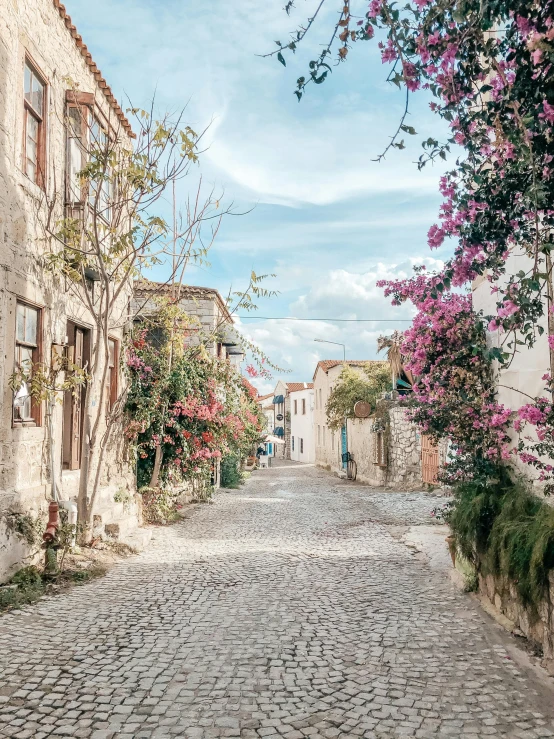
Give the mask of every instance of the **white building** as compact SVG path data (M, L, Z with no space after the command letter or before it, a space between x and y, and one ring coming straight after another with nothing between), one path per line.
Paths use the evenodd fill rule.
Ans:
M315 460L315 464L338 474L347 467L342 461L342 454L347 451L347 427L345 426L339 431L333 431L328 426L326 411L327 400L343 369L344 362L340 360L321 360L317 365L314 375L314 397L315 401L314 414ZM370 361L347 360L346 364L355 369L360 368L360 374Z
M499 369L497 389L498 402L515 411L535 397L548 395L545 391L545 381L541 378L551 370L551 360L548 342L548 329L547 306L545 301L545 315L536 321L536 327L541 326L544 330L543 336L536 334L536 341L533 347L521 346L506 369ZM484 315L497 315L497 295L491 292L491 285L485 277L478 277L472 284L472 301L474 312L482 311ZM516 274L521 270L528 271L530 263L529 257L510 255L506 267L506 276ZM514 455L513 462L522 474L529 479L536 479L539 475L532 466L521 463ZM491 345L500 347L502 338L498 331L487 333L487 339ZM526 434L533 436L532 429L526 429Z
M257 401L263 413L265 420L263 431L267 434L273 434L273 430L275 425L275 414L273 401L274 393L272 392L262 396L258 396Z
M315 463L314 413L314 394L313 383L287 383L290 400L290 460L308 463Z

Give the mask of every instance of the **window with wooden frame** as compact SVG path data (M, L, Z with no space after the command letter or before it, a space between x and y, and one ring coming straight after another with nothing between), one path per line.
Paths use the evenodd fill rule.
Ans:
M89 93L82 93L69 90L66 93L66 151L66 204L71 205L84 205L86 194L79 175L90 159L92 152L96 151L99 156L99 169L101 169L102 156L107 155L109 147L108 127L95 112L93 95ZM107 223L111 222L112 214L112 171L107 165L105 170L99 177L98 182L90 178L88 185L88 202Z
M107 379L106 383L107 405L107 413L110 413L117 400L118 394L118 371L119 349L119 345L117 341L113 339L108 339L109 354Z
M97 116L93 114L90 127L89 151L97 151L99 169L104 170L99 176L99 181L90 180L89 197L89 203L107 223L111 223L112 191L112 173L108 163L103 167L103 159L107 155L109 148L109 138L105 127Z
M46 83L43 77L32 63L26 57L24 72L24 127L23 150L23 171L28 178L35 183L43 186L45 179L46 104Z
M297 415L298 408L298 404L297 400L294 400L294 415Z
M83 107L76 104L68 104L66 112L66 204L71 205L83 204L83 190L79 175L86 163L86 118L88 114L83 115Z
M304 399L302 399L302 415L305 415L306 413L306 400Z
M41 310L17 300L16 309L15 360L16 370L23 370L27 373L40 360L41 342ZM41 420L40 415L41 408L39 403L34 402L31 397L26 383L24 383L15 394L13 406L13 424L39 425Z

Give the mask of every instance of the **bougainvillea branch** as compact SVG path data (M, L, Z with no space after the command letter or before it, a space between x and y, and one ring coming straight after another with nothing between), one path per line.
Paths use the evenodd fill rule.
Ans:
M554 220L553 136L554 108L553 64L554 60L554 2L538 3L520 0L484 4L479 0L416 0L403 7L385 0L371 0L353 40L378 38L383 62L392 65L391 81L411 93L424 88L432 93L431 110L449 123L451 135L443 145L431 138L423 142L427 157L444 157L453 143L464 148L467 156L440 182L444 200L438 223L429 230L429 246L436 249L448 238L455 239L454 256L444 267L442 286L449 288L483 276L493 284L497 300L497 313L490 317L489 328L499 333L499 361L508 363L521 342L529 347L544 330L540 322L548 300ZM530 263L515 274L505 274L508 255L528 255ZM403 141L396 141L400 131L416 134L403 120L389 147L403 148ZM342 13L347 6L340 2L336 9Z
M414 128L405 125L410 95L422 89L431 94L430 110L448 124L450 132L443 144L432 136L424 141L419 167L438 158L446 159L452 147L464 150L452 169L440 179L440 191L444 199L437 222L429 228L428 243L431 249L450 243L454 252L440 273L384 285L396 304L410 299L420 311L404 343L412 371L424 373L414 393L420 407L411 416L437 438L451 437L461 458L502 461L510 457L511 412L496 404L494 366L507 367L517 351L531 347L547 329L550 349L550 375L554 369L554 315L551 254L554 244L554 0L500 0L491 4L478 0L412 0L403 6L389 0L370 0L353 41L377 38L383 63L392 66L388 80L406 90L407 102L400 124L387 149L404 147L400 132L416 135ZM548 480L554 470L546 458L554 456L554 417L552 413L552 383L548 379L545 394L517 411L513 430L522 434L517 445L518 459L537 468L542 480ZM470 298L449 293L477 280L484 281L496 306L493 315L479 316L472 313ZM467 354L453 317L472 335L471 356ZM456 405L459 418L449 427L446 419ZM436 340L442 356L428 344ZM464 423L472 432L463 437ZM467 394L466 385L473 389L474 397ZM455 380L464 375L462 386Z

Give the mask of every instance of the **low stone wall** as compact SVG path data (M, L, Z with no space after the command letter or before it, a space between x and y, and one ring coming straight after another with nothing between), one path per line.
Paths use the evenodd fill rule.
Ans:
M421 439L415 425L405 420L405 409L397 405L391 405L388 410L390 427L387 436L386 463L382 465L376 463L377 456L376 447L378 441L377 434L373 432L374 418L350 420L348 424L349 436L349 449L353 455L357 465L357 478L360 482L392 489L410 490L421 489L423 485L421 474Z
M554 570L549 573L549 583L544 599L539 605L536 612L524 605L521 601L514 583L501 576L489 575L479 575L479 592L485 598L501 613L513 622L514 626L542 652L542 666L547 670L549 674L554 676Z

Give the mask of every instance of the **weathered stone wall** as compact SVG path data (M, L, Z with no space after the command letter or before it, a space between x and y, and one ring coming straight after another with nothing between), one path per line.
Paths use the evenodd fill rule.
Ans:
M406 420L404 409L398 406L391 406L389 410L390 425L386 459L386 465L381 466L375 463L377 436L372 430L374 423L373 418L349 420L348 424L349 438L349 448L357 465L357 479L368 484L401 490L410 490L421 489L423 485L421 474L421 438L415 426Z
M549 573L549 583L544 596L536 611L524 605L519 597L515 585L504 577L491 575L479 576L479 592L504 615L532 642L542 651L542 664L550 674L554 676L554 570Z
M64 191L66 160L66 132L64 123L67 89L76 85L81 92L94 94L96 106L117 129L117 135L129 146L129 141L86 59L78 46L82 41L66 24L53 0L5 0L0 13L0 353L2 360L0 371L0 515L9 508L18 508L35 516L45 516L50 493L50 476L44 408L41 426L14 426L12 422L13 394L7 383L15 365L15 311L17 299L29 302L42 310L42 360L49 363L52 343L65 342L68 319L89 328L94 342L93 320L81 302L71 297L69 285L53 279L45 268L43 256L50 247L44 227L47 215L45 194L53 204L52 223L64 217ZM45 110L45 189L26 177L23 170L23 132L24 116L23 83L26 54L47 82ZM141 507L135 499L133 468L115 460L115 446L108 455L108 463L98 505L103 527L117 524L130 530L137 525ZM61 473L63 410L59 406L54 417L56 452L59 464L53 472L59 479L63 497L74 497L78 486L78 472ZM13 535L8 538L0 525L0 580L21 560L26 551ZM121 316L125 315L128 295L122 295L116 323L122 325ZM126 505L114 501L114 494L125 489L130 500ZM122 328L116 328L109 334L122 340Z
M233 321L223 313L214 290L184 286L182 298L178 301L180 307L191 319L189 330L190 334L188 341L195 346L202 337L203 341L224 324L231 326ZM157 313L160 308L159 298L171 293L163 284L159 284L157 293L153 285L146 289L139 287L135 290L132 302L132 312L134 316L140 315L145 316ZM212 341L206 346L213 355L217 357L217 344Z

